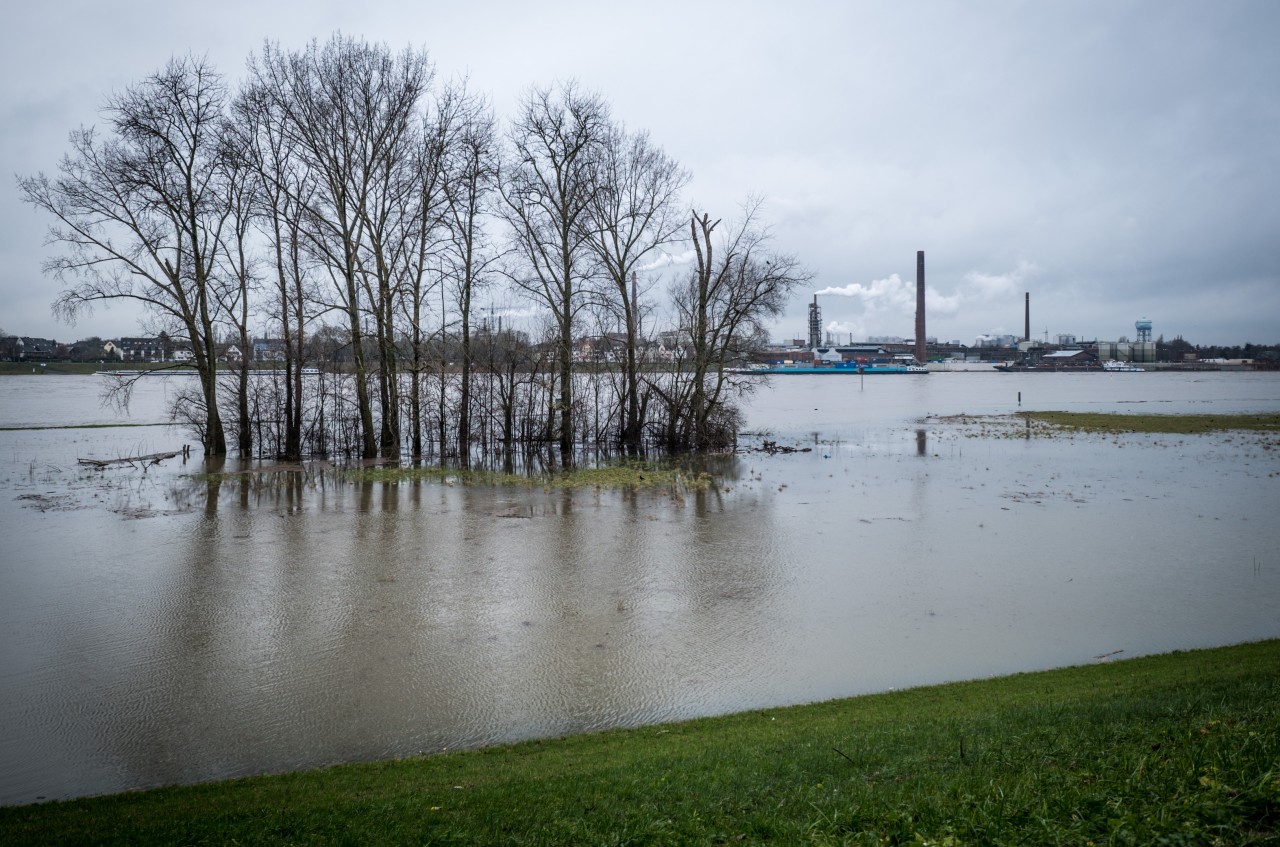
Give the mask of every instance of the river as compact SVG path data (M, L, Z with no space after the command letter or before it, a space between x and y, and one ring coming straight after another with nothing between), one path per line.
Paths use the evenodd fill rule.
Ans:
M22 376L0 378L0 428L113 423L106 428L0 430L0 805L322 766L819 700L882 690L1280 636L1280 444L1275 435L997 437L944 419L1036 409L1170 413L1280 411L1280 374L1080 374L933 373L927 376L781 376L749 398L745 447L768 440L806 452L728 456L713 491L545 491L540 488L414 484L337 484L320 474L288 482L272 476L214 486L192 480L200 459L141 469L86 470L75 461L175 450L194 438L162 424L171 377L143 380L127 417L98 405L98 377Z

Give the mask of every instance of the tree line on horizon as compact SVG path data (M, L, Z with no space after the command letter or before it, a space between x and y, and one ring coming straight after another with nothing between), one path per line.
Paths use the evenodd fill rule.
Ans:
M104 126L75 129L56 173L18 178L22 198L53 217L48 240L59 249L44 266L63 285L54 312L71 321L100 303L125 299L144 305L150 329L188 347L200 387L179 397L174 414L197 430L206 455L273 455L289 460L337 448L366 459L448 454L467 464L475 448L553 445L567 464L583 446L711 450L733 442L738 418L729 366L767 341L766 325L809 274L794 257L772 250L758 200L748 200L731 223L683 200L690 175L647 136L614 118L605 99L570 82L529 89L505 121L464 82L441 82L425 50L401 50L336 35L293 52L267 42L234 86L204 59L180 58L105 102ZM282 368L267 390L250 371L248 354L236 363L219 362L219 343L230 337L247 353L255 326L279 337ZM477 298L519 300L536 311L531 334L478 321ZM617 347L608 366L578 361L574 341L588 329ZM668 368L648 366L642 358L660 327L681 338ZM345 361L316 384L311 372L336 350ZM669 261L676 249L692 258L686 267Z

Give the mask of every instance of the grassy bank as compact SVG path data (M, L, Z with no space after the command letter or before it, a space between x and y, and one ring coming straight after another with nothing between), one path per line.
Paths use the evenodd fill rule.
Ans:
M48 375L92 375L103 371L126 372L162 371L186 374L195 374L194 366L171 363L122 362L116 361L94 362L11 362L0 362L0 376L41 374ZM278 370L283 366L269 363L253 363L251 370ZM222 373L231 374L235 370L230 366L224 365L220 367Z
M871 696L819 704L423 758L0 810L0 840L7 844L748 844L759 843L874 844L1275 844L1280 835L1280 640Z
M0 362L0 376L11 375L32 375L33 373L47 375L91 375L106 370L122 371L126 370L139 371L151 370L160 367L155 364L111 362L102 363L96 362L49 362L45 363L25 362Z

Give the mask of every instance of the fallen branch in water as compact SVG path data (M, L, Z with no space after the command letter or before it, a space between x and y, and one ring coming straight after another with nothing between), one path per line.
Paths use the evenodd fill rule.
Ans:
M158 453L139 456L108 459L78 458L78 464L87 465L99 470L104 469L109 466L126 464L135 467L141 466L144 470L151 465L157 465L164 460L174 458L181 454L179 450L170 452Z

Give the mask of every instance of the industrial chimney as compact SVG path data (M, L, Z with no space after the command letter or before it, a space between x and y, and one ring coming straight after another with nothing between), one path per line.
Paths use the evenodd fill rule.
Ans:
M815 350L822 345L822 326L821 311L818 303L817 294L815 294L812 302L809 307L808 330L810 348Z
M1029 342L1031 341L1030 328L1030 317L1029 292L1025 292L1025 318L1024 335L1023 340Z
M915 334L915 358L922 364L927 361L925 313L925 266L924 251L917 251L917 280Z

